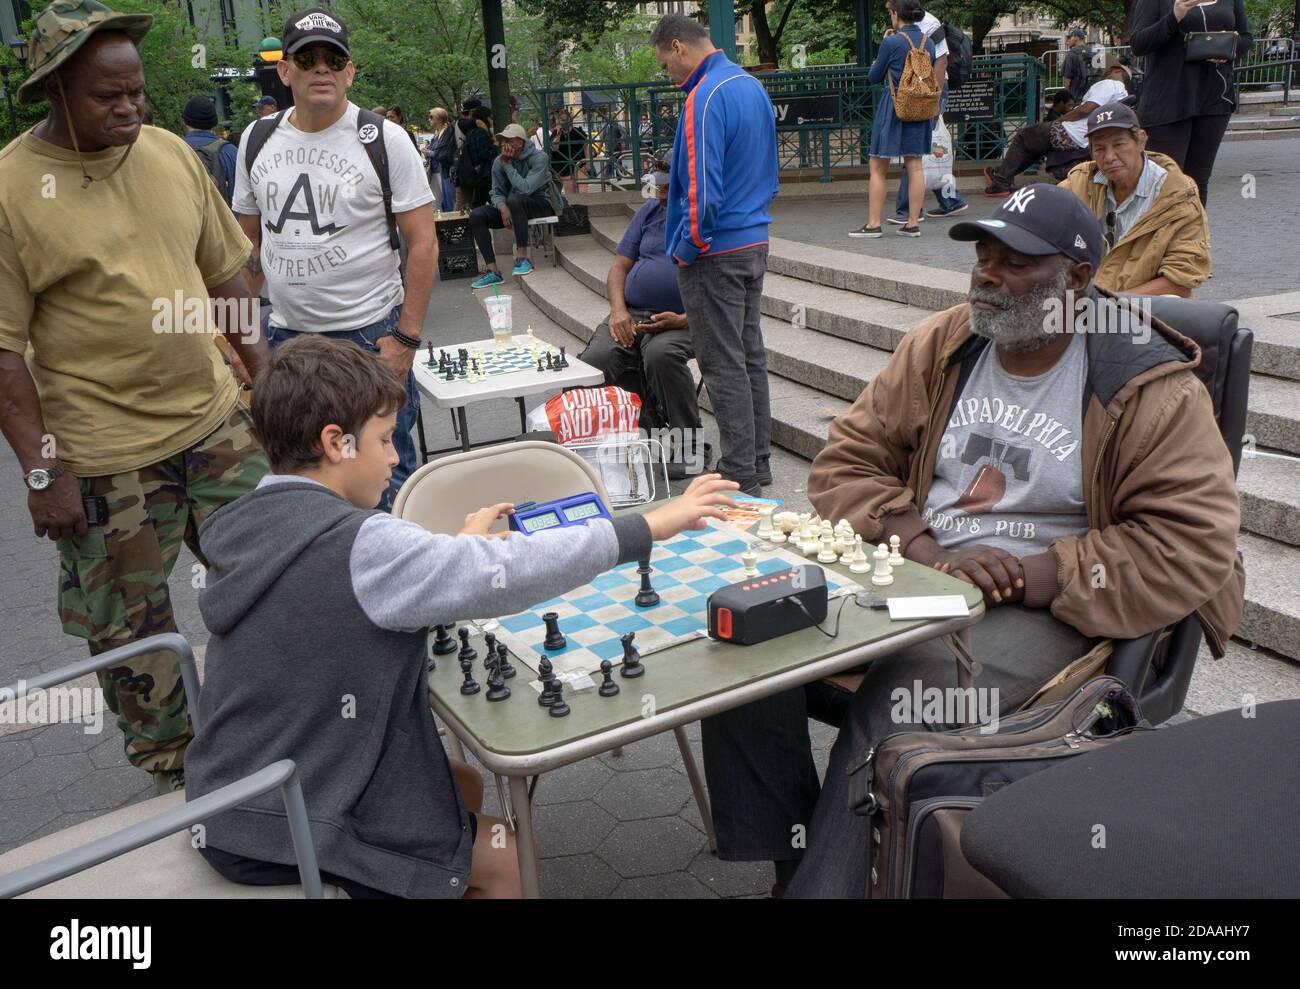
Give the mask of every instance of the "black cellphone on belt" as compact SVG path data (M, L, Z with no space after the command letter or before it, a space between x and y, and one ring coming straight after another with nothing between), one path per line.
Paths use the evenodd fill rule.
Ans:
M82 501L88 525L101 525L105 523L108 517L107 496L83 496Z

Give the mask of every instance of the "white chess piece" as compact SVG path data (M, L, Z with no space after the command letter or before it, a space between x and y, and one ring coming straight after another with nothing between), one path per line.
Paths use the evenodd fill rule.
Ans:
M871 581L874 586L887 586L892 584L894 580L888 561L888 547L882 543L877 548L874 553L875 569Z
M823 525L820 535L820 551L817 557L819 563L833 563L838 561L838 554L834 549L834 537L828 523Z
M748 579L760 576L756 565L757 561L757 555L752 548L748 548L741 556L741 560L744 567L743 576Z
M862 546L862 540L860 536L855 535L854 545L854 549L849 567L851 572L860 574L869 572L871 569L871 563Z
M892 535L889 540L889 544L890 550L888 559L891 568L896 568L902 566L906 562L900 551L900 547L901 541L899 535Z
M774 534L772 522L772 517L775 506L766 506L760 512L760 523L757 531L757 535L764 540L771 540Z

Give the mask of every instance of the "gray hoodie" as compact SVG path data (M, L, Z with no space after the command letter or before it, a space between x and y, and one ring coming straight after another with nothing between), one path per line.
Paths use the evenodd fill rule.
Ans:
M514 613L590 580L619 563L649 556L650 528L639 515L501 540L435 534L384 513L357 509L326 487L304 477L267 475L253 492L220 509L199 530L209 569L198 607L211 633L200 705L203 727L186 751L187 798L210 792L282 758L294 759L300 773L320 869L380 890L407 897L454 897L464 894L472 851L468 823L426 697L426 629L435 624ZM274 792L205 822L207 846L252 859L289 865L295 861L281 798Z

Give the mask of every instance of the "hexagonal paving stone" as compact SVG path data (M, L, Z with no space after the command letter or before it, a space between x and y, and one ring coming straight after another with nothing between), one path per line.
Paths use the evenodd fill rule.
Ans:
M627 821L676 815L691 796L690 786L685 776L667 768L637 771L619 772L596 794L595 801L621 821Z
M542 804L564 803L591 799L615 774L598 759L590 758L543 775L537 785L535 793L535 803Z
M38 756L67 754L78 752L88 752L96 747L102 740L102 732L93 733L94 724L90 722L85 724L79 723L58 723L34 732L32 741L34 750ZM106 720L113 718L109 712ZM91 728L92 732L87 732L85 728Z
M592 854L543 859L540 865L540 884L542 895L547 898L560 899L601 899L607 897L619 883L620 877L598 856Z
M151 775L133 766L128 765L98 770L59 791L56 795L60 806L65 813L103 812L123 806L134 796L144 789L152 790L153 783Z
M662 875L623 880L611 895L611 898L654 899L678 899L717 898L717 894L688 873L676 872Z
M24 842L31 833L59 817L61 812L57 802L51 794L26 799L4 800L3 812L0 816L0 852L4 852Z
M72 783L94 772L94 766L85 752L61 755L36 757L5 776L2 784L5 800L22 800L54 793Z
M705 848L690 865L687 871L719 895L725 897L736 897L758 894L768 894L774 882L773 866L771 862L740 862L724 861L712 854Z
M667 767L680 763L680 755L674 733L669 731L631 744L622 748L620 755L615 755L611 752L603 753L599 758L608 766L616 771L640 770Z
M542 855L549 857L560 857L593 853L617 824L617 820L591 800L570 803L538 806L533 813L536 838Z
M704 838L696 829L677 816L620 823L596 852L622 877L628 878L682 871L704 845Z
M15 736L0 737L0 779L19 767L31 761L35 756L34 749L29 739ZM0 783L0 797L7 799L12 795Z

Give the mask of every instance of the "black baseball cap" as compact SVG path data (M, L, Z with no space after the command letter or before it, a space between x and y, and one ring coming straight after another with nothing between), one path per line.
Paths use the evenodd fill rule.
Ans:
M1102 238L1097 219L1080 198L1066 188L1050 184L1036 183L1021 188L1012 193L989 219L959 222L950 229L949 236L957 241L974 241L986 236L992 237L1013 250L1028 255L1063 254L1076 262L1089 262L1096 273L1102 258Z
M285 55L292 55L313 43L328 43L350 58L348 43L348 28L330 13L319 6L290 14L287 19L282 34Z
M1105 129L1118 128L1130 130L1137 130L1141 128L1139 118L1132 108L1121 102L1112 102L1098 108L1089 116L1086 133L1090 136L1094 133Z

